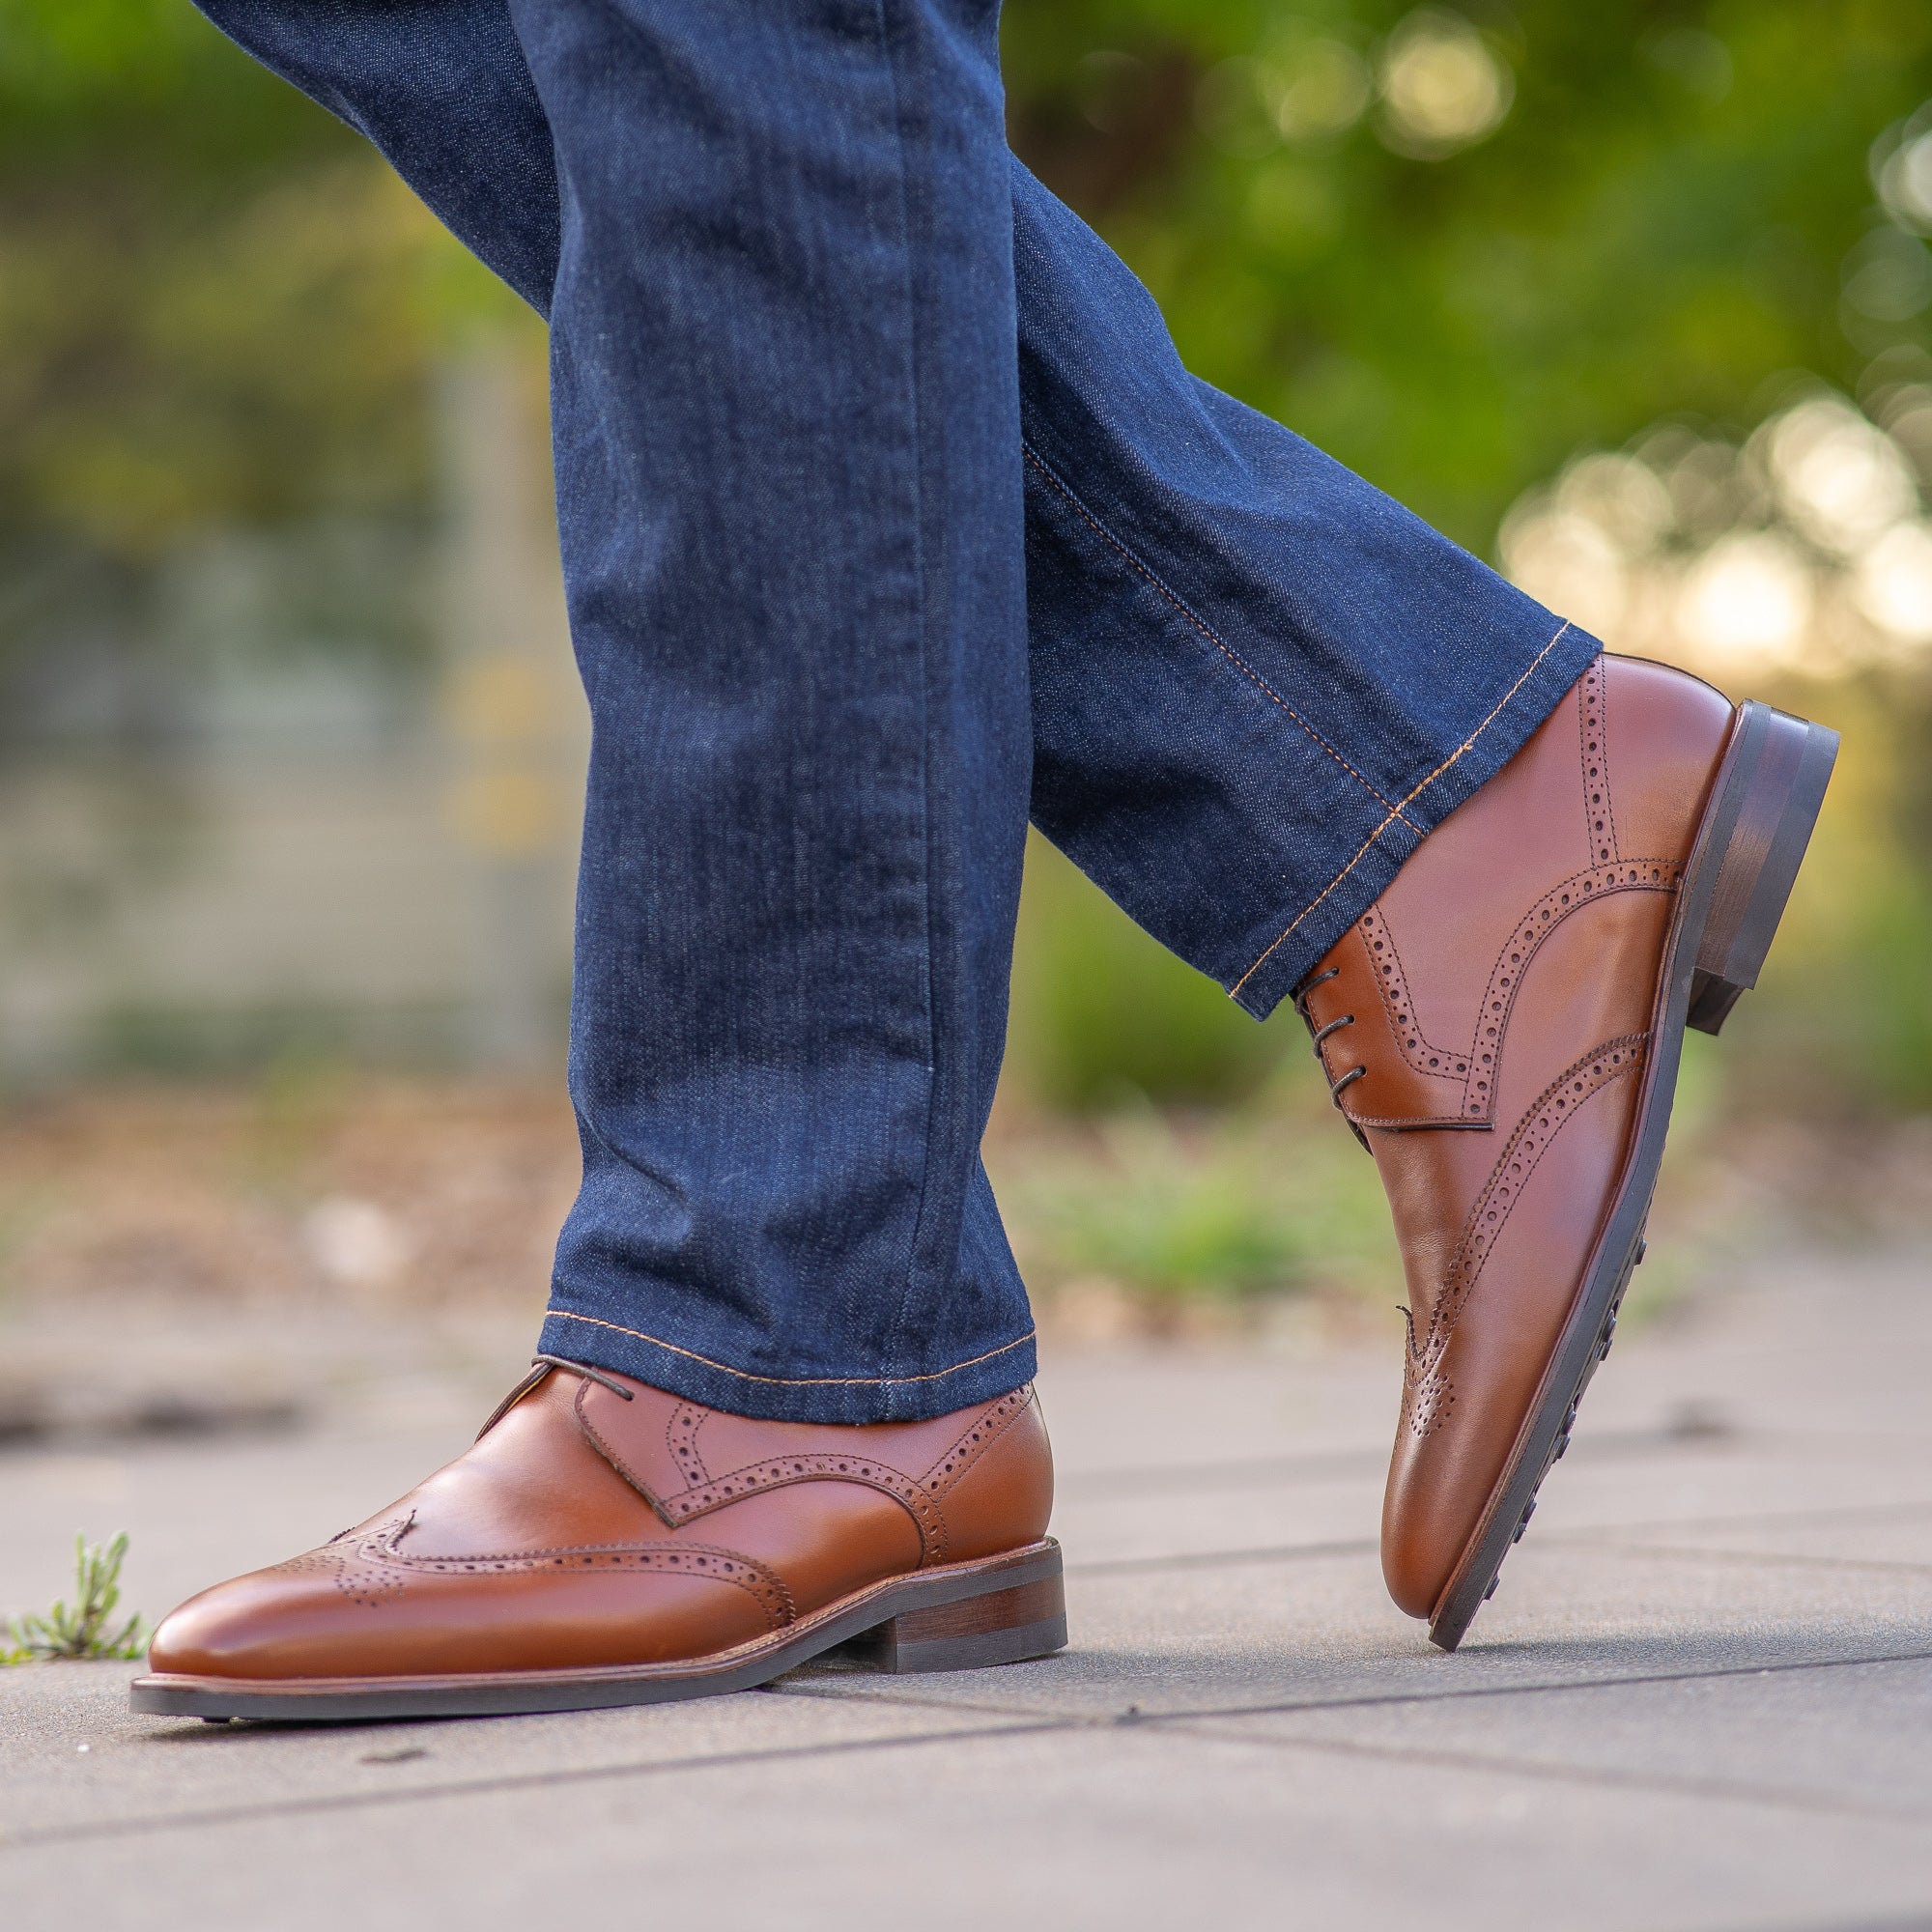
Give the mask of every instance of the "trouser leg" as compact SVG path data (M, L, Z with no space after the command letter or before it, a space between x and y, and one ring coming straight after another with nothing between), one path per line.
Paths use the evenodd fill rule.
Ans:
M505 11L469 5L213 9L222 23L381 132L456 229L543 299L552 323L554 428L566 598L594 724L578 917L570 1070L586 1175L560 1240L546 1346L737 1412L850 1423L944 1412L1022 1383L1034 1370L1029 1312L978 1154L998 1069L1030 775L1010 210L992 7L980 1L518 0Z
M1096 238L1014 162L1009 186L1024 433L1033 815L1137 921L1264 1014L1373 900L1423 835L1512 755L1597 648L1302 440L1188 377L1147 293ZM206 10L261 57L370 135L456 234L540 309L552 313L568 186L559 194L551 126L503 0L281 0L272 8L205 0ZM656 1224L629 1210L635 1189L651 1199L645 1160L594 1171L559 1258L559 1295L573 1293L569 1262L589 1229L611 1254L652 1251ZM960 1220L959 1308L1011 1306L974 1284L1011 1278L975 1164ZM932 1348L926 1373L998 1343L998 1321L977 1323L970 1344L937 1287L907 1305ZM579 1086L587 1149L599 1149L602 1118L628 1117L620 1094ZM891 1400L930 1408L953 1398L947 1380L900 1385ZM734 1346L753 1349L777 1304L746 1301ZM623 1019L579 998L580 1047ZM703 1277L708 1293L732 1310L741 1306L730 1267ZM1003 919L1008 876L996 868L977 881ZM1025 1351L994 1357L992 1379L1018 1378ZM967 1160L957 1137L931 1143L928 1160ZM661 1284L647 1268L631 1279L642 1306ZM581 1328L570 1339L592 1359L606 1337ZM607 948L610 932L588 921L582 947ZM580 958L581 980L600 980L606 962ZM762 1346L789 1351L796 1338L777 1330ZM627 888L661 890L655 874L637 873ZM634 264L643 300L653 270Z
M1138 921L1261 1015L1374 899L1417 841L1518 750L1598 648L1387 498L1287 431L1186 375L1149 295L1097 237L1013 162L1013 226L1024 426L1036 821ZM263 57L370 135L458 236L545 313L556 264L556 200L549 133L500 0L419 0L404 6L281 0L272 10L211 0L207 10Z
M513 0L511 14L554 141L563 221L550 321L563 572L595 729L579 905L571 1083L583 1131L586 1179L559 1246L549 1345L614 1350L637 1375L740 1410L851 1422L953 1408L1024 1380L1032 1368L1029 1314L977 1152L998 1072L1030 770L1009 207L992 5L983 0Z
M1600 647L1307 441L1186 373L1151 297L1097 236L1014 163L1014 226L1026 474L1035 821L1146 928L1224 985L1249 1011L1264 1016L1378 895L1424 836L1510 758L1574 683Z

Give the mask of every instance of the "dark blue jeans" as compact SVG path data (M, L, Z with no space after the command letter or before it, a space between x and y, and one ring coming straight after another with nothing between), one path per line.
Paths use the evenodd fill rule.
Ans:
M1008 156L990 0L202 0L223 30L369 136L460 238L551 319L559 526L573 635L595 723L579 903L571 1072L586 1172L559 1245L545 1347L742 1413L847 1423L931 1415L1007 1391L1035 1369L1028 1305L978 1152L1001 1058L1009 955L1028 815L1144 927L1264 1016L1378 894L1424 835L1512 755L1599 648L1306 442L1187 375L1149 295L1096 237Z

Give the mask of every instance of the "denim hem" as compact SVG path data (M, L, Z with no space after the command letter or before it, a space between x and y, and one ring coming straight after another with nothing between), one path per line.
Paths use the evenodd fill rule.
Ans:
M693 1350L603 1318L553 1306L541 1330L540 1350L622 1374L708 1407L757 1419L855 1425L930 1419L998 1398L1031 1381L1037 1371L1035 1332L947 1369L910 1377L778 1377L738 1370Z
M1423 838L1502 768L1549 716L1604 648L1596 638L1566 621L1542 646L1497 704L1455 751L1388 810L1338 874L1287 926L1228 991L1236 1003L1258 1019L1265 1019L1384 891Z

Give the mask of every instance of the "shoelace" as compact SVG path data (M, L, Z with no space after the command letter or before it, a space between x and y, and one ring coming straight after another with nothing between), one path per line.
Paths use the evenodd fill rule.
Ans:
M1313 1054L1321 1067L1334 1107L1343 1113L1354 1136L1364 1149L1371 1151L1366 1136L1356 1122L1348 1117L1342 1105L1341 1094L1350 1086L1367 1074L1367 1065L1358 1065L1343 1074L1339 1079L1328 1079L1328 1067L1321 1051L1322 1043L1341 1029L1354 1025L1357 1016L1349 1012L1318 1029L1309 1008L1309 997L1316 988L1339 976L1341 968L1328 969L1301 982L1292 994L1292 1004L1311 1035Z
M490 1414L477 1433L479 1442L522 1399L539 1385L551 1369L560 1369L597 1382L628 1402L635 1400L635 1392L611 1375L575 1360L555 1354L538 1353L532 1357L531 1367Z
M574 1373L599 1383L628 1402L635 1399L635 1391L626 1387L612 1376L587 1365L555 1354L538 1353L532 1357L532 1368L541 1363Z

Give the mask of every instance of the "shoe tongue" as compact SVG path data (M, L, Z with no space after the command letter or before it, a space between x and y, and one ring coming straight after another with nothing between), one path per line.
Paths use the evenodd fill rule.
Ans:
M609 1544L650 1534L651 1515L587 1436L574 1408L571 1378L548 1375L521 1397L483 1437L455 1462L430 1477L382 1520L415 1512L401 1548L411 1556L472 1556L563 1546Z

